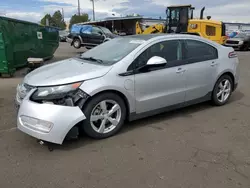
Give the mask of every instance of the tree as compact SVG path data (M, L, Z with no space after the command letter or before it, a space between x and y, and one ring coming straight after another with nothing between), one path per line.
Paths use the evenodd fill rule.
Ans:
M66 24L61 13L61 11L57 10L59 11L57 11L53 14L52 19L54 22L56 27L58 27L62 29L65 29L66 28Z
M41 24L44 25L46 25L46 21L48 18L49 24L49 26L54 26L55 25L52 18L50 14L46 14L41 20Z
M61 12L59 11L60 10L56 11L53 15L52 17L50 14L47 14L42 18L40 23L43 25L46 25L46 21L48 18L49 24L49 26L57 27L63 29L67 28L66 27L66 24L63 19Z
M88 14L84 14L80 15L80 16L75 14L75 15L72 16L70 20L70 24L69 27L70 29L72 25L77 23L81 23L85 22L90 21L89 18Z

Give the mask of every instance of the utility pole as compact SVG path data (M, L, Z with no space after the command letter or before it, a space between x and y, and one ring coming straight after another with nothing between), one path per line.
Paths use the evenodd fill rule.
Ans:
M62 7L62 18L64 22L64 9Z
M95 21L95 7L94 0L90 0L92 1L93 9L93 21Z
M80 17L81 12L80 14L80 0L78 0L78 14Z
M46 18L46 24L44 25L49 26L50 25L49 20L50 19Z

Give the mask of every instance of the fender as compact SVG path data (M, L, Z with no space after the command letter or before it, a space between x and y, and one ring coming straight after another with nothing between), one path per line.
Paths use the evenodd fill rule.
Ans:
M73 38L78 38L79 38L82 44L83 42L83 40L81 36L80 35ZM73 44L74 39L73 39L71 43L71 47Z
M81 42L82 44L83 42L83 40L81 36L80 35L78 36Z
M233 73L234 72L229 69L226 70L222 72L218 75L214 84L214 87L216 83L219 78L224 74L231 74L233 77L233 90L235 90L236 89L238 84L236 80L235 74Z
M218 75L215 82L216 83L219 78L224 74L229 73L233 75L235 81L235 74L233 73L234 72L229 69L228 69L226 70L225 70Z

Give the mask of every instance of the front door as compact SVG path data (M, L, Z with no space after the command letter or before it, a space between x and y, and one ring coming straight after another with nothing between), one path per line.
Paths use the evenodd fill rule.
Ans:
M151 111L164 109L166 107L172 106L178 104L184 103L185 93L185 72L182 68L183 63L182 56L182 43L178 40L166 40L168 41L159 42L148 47L145 51L140 54L134 62L134 69L139 70L140 67L145 66L147 62L151 57L155 56L159 56L167 60L167 64L162 67L148 69L148 71L135 71L135 85L136 107L136 113L138 114Z
M218 61L218 54L217 49L210 45L206 43L200 41L194 40L185 40L184 49L184 59L188 62L184 67L186 71L186 90L187 88L185 100L189 101L202 98L208 96L211 92L213 90L214 84L216 80Z
M92 26L86 25L82 26L82 27L80 31L80 35L82 42L83 45L85 45L89 43L89 41L92 31Z
M101 29L97 27L93 26L92 30L92 34L91 34L89 43L90 45L94 45L95 46L100 44L103 43L104 39L104 35Z

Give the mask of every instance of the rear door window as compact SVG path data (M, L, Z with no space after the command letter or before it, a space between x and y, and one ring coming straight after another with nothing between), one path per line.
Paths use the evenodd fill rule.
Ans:
M146 49L146 50L139 55L133 63L129 66L128 70L136 69L142 67L146 65L148 60L154 56L158 56L163 58L166 59L167 63L165 67L163 68L168 68L180 65L182 64L182 46L180 41L178 40L167 40L169 41L165 41L154 44Z
M218 57L218 53L216 48L206 43L200 41L192 40L187 40L185 41L184 50L184 55L186 60L188 60L188 63L193 63L210 60L217 59Z

